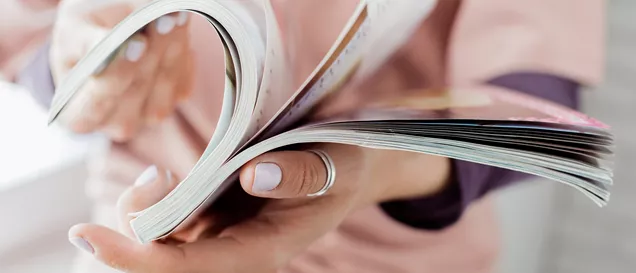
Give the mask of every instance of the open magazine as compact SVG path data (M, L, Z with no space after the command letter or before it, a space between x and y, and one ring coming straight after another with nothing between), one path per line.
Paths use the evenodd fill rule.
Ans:
M209 207L236 178L236 172L245 163L263 153L297 144L322 142L347 144L379 149L393 149L437 155L510 169L537 175L572 186L601 206L609 201L608 187L612 184L611 162L613 138L606 125L582 114L559 105L505 89L486 86L447 90L443 92L412 92L408 95L370 103L351 112L343 112L323 120L305 122L304 118L333 92L338 92L344 84L369 75L405 42L436 5L432 0L362 0L331 49L314 71L298 89L292 88L286 75L289 71L279 26L270 2L266 0L156 0L127 17L82 60L59 86L51 108L50 123L64 113L64 108L74 97L87 78L131 35L160 16L177 11L195 12L207 18L222 38L226 53L226 85L221 115L214 134L198 162L178 186L158 203L134 215L131 225L140 242L146 243L167 236Z

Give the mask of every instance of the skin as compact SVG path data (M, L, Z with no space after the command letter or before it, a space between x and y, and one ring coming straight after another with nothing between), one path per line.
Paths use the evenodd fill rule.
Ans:
M49 9L55 7L59 2L59 0L18 0L18 3L19 2L26 7L30 8L34 10L38 10Z
M187 98L191 92L193 60L188 37L188 20L182 24L174 26L169 33L159 33L158 28L158 21L153 22L142 31L130 38L120 49L115 57L102 71L95 74L85 83L79 97L69 104L68 113L61 117L61 122L76 133L87 133L97 131L103 132L116 142L125 142L133 138L140 128L157 123L172 113L179 101ZM106 5L97 5L91 1L81 0L64 0L59 7L59 15L54 27L50 52L51 68L56 83L64 78L76 63L119 22L145 1L118 0L110 2ZM139 48L143 48L139 57L132 59L126 57L132 42ZM180 19L178 14L166 15L175 22Z
M85 241L89 247L83 247L100 261L123 272L142 273L217 272L230 273L275 272L319 238L337 227L352 211L388 200L426 196L441 191L448 182L450 164L447 158L407 152L380 150L341 145L321 145L308 148L325 150L336 164L337 174L335 184L324 196L306 197L322 188L326 180L326 171L323 161L313 153L304 151L284 151L265 153L247 164L240 170L240 184L235 194L228 197L227 211L211 210L199 217L193 224L163 240L145 245L138 245L129 227L130 213L139 211L152 205L169 193L183 177L173 177L164 168L148 183L136 183L124 192L118 202L120 224L118 231L92 224L80 224L70 228L69 237L72 242ZM169 115L181 99L188 96L192 85L191 58L186 31L187 25L177 26L168 34L157 33L155 21L148 26L146 31L131 37L128 41L143 41L147 47L139 60L132 62L120 54L102 71L93 76L85 85L78 100L70 105L66 115L61 118L68 128L80 133L98 131L106 133L113 141L124 142L133 138L140 129ZM98 8L86 0L63 0L59 8L60 12L54 31L51 52L52 70L56 81L62 79L79 59L120 20L145 1L119 0ZM252 191L256 165L262 162L275 163L282 171L282 181L274 190L263 192ZM227 218L245 209L248 213L240 219ZM126 52L126 43L120 52ZM255 206L260 210L249 210Z
M177 177L169 177L169 172L160 168L157 176L149 183L129 188L121 197L118 203L120 224L120 232L92 224L80 224L71 228L68 236L74 240L81 238L92 247L88 250L98 260L120 271L133 273L150 272L156 273L203 272L243 273L254 272L275 272L314 241L335 228L353 211L382 201L434 194L445 187L450 170L449 161L445 158L407 152L378 150L342 145L323 145L316 148L327 152L334 160L337 172L335 184L325 195L317 197L306 197L322 188L326 180L326 169L322 160L311 152L303 151L285 151L268 153L254 159L242 168L240 174L240 185L244 192L252 196L265 198L266 202L258 213L238 223L212 232L215 223L222 222L221 214L208 213L202 216L189 227L163 240L145 245L138 244L134 238L128 224L131 219L129 213L139 211L155 203L176 186ZM252 190L256 165L261 162L274 163L282 169L282 181L273 191L257 192ZM241 202L235 199L232 207L238 210Z

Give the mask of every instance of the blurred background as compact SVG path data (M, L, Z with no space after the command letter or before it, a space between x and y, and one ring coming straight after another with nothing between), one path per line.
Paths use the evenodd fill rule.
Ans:
M636 168L636 91L636 0L614 0L608 2L608 17L606 81L601 86L585 93L583 111L611 125L617 138L617 161L612 199L608 207L601 209L577 192L549 181L526 183L498 192L498 205L503 235L503 247L499 267L500 272L530 273L537 272L569 272L573 273L602 272L634 272L636 267L636 214L633 210L636 206ZM66 240L66 232L71 225L88 220L91 203L85 198L84 183L86 176L86 157L92 150L104 145L98 137L71 135L59 128L46 126L46 113L33 100L25 89L0 81L0 228L0 273L24 273L39 272L60 273L69 271L75 250Z

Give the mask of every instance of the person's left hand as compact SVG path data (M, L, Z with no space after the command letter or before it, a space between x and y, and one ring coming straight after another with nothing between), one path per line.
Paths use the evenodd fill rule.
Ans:
M428 195L441 190L448 179L451 164L446 158L416 153L362 148L355 146L329 144L315 147L327 153L333 159L336 170L335 184L326 194L316 197L306 196L320 190L326 182L326 168L321 158L312 152L302 151L286 151L266 153L249 162L241 169L240 180L243 190L253 196L265 198L267 202L254 217L226 228L219 232L208 232L219 219L214 217L202 219L187 229L172 235L168 240L142 245L136 242L128 225L130 218L127 213L141 210L155 203L175 187L178 180L165 170L152 167L138 179L137 183L123 194L119 203L122 234L104 227L90 224L81 224L73 227L69 232L69 238L75 245L93 254L95 258L114 268L125 272L138 273L220 272L233 273L275 272L286 265L288 261L322 236L337 227L352 210L387 200ZM243 205L238 199L232 203L238 207Z

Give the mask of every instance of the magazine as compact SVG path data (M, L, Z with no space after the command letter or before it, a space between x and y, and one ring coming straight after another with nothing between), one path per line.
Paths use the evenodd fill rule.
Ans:
M236 172L248 161L266 152L305 143L338 143L378 149L394 149L436 155L509 169L541 176L571 186L601 206L608 202L610 195L608 189L612 182L611 164L613 137L606 125L585 115L557 104L502 88L484 85L425 92L417 90L392 98L372 99L354 110L339 112L325 119L311 119L311 113L331 95L342 90L346 84L363 79L375 71L407 40L436 5L432 0L362 0L340 35L322 61L298 88L293 88L288 78L289 66L279 24L269 1L251 0L236 1L218 0L156 0L139 9L124 20L72 69L70 74L59 85L50 111L50 123L64 113L64 108L74 97L84 82L127 38L160 16L179 11L190 11L206 17L223 41L226 54L226 85L221 115L214 134L198 162L176 188L158 203L134 215L131 225L139 241L145 243L166 237L210 206L231 185L236 182Z

